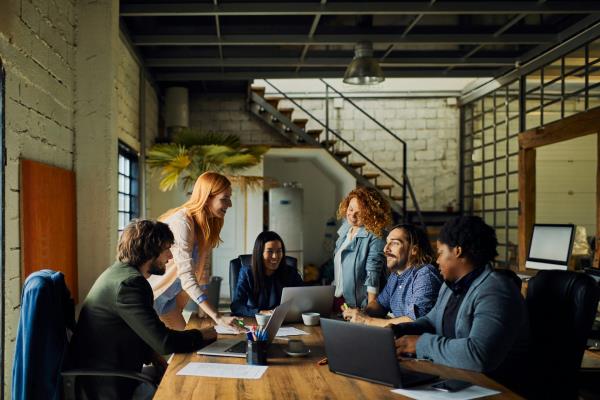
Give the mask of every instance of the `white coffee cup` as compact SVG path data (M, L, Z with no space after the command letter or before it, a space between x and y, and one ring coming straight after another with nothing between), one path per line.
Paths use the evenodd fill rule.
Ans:
M306 313L302 313L302 318L305 325L310 326L314 326L319 324L320 318L320 314L315 312L308 312Z
M271 316L271 314L255 314L255 318L259 326L266 326Z

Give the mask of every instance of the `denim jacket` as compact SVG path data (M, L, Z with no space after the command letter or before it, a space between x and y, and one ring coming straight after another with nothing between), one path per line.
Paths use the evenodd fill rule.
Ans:
M385 240L366 230L363 225L358 231L348 246L342 252L341 258L342 270L343 294L346 303L351 307L365 307L368 301L367 292L367 287L370 286L378 288L380 285L380 278L385 265L385 257L383 251L385 244ZM351 226L345 219L338 232L338 237L334 254L337 252L343 243Z

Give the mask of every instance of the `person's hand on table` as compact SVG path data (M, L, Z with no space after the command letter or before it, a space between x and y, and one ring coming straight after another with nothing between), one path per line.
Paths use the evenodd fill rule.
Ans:
M348 320L354 323L358 323L365 324L367 323L368 317L365 313L361 311L357 308L347 308L343 310L343 316L345 320Z
M159 354L155 352L153 352L152 356L152 360L151 362L154 367L156 371L157 375L158 378L161 379L165 372L168 366L168 364L166 360Z
M219 316L215 321L218 325L225 326L232 328L238 333L244 333L246 332L240 325L237 321L240 321L240 319L235 317L229 316Z
M410 355L416 356L416 344L421 335L404 335L395 340L396 354L398 358L404 358Z
M217 340L217 333L213 326L209 327L201 328L200 330L204 342L211 342L211 343Z

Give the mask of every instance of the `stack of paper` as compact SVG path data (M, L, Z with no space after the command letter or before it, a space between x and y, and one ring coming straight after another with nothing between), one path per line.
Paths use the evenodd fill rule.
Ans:
M228 326L217 325L214 327L218 335L219 334L229 334L236 335L240 333L232 327Z
M432 389L431 384L417 387L409 389L395 389L391 392L398 394L417 400L445 400L449 399L456 400L466 400L479 398L499 394L499 391L489 389L478 386L471 386L456 392L446 392Z
M300 335L309 335L309 333L294 327L281 327L277 332L276 336L279 337L293 336Z

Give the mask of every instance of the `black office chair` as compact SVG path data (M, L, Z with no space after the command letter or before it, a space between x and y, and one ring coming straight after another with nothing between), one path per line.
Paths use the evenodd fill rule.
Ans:
M522 285L522 281L515 272L509 269L500 268L496 268L495 267L494 272L507 278L512 282L513 282L518 289L520 291L521 291Z
M532 382L537 388L532 393L532 397L543 399L578 399L579 372L587 339L591 329L599 299L599 289L595 281L587 275L570 271L544 270L538 272L536 276L529 280L526 301L529 313L532 337L531 356L534 366L531 372Z
M230 299L233 299L235 290L237 283L240 270L243 265L251 265L252 254L245 254L238 257L230 261L229 274ZM297 268L297 259L290 256L286 256L285 261L288 266L295 268Z
M75 382L78 376L117 376L147 383L156 389L156 383L149 377L140 373L132 373L128 371L114 371L83 369L64 370L68 346L68 340L75 325L74 303L67 287L62 273L50 270L41 270L31 274L24 283L21 305L21 313L18 328L13 368L12 390L14 399L22 400L29 399L59 399L70 400L77 399Z

